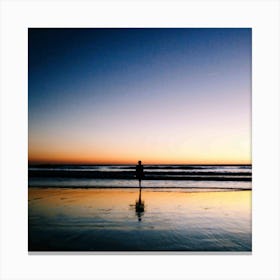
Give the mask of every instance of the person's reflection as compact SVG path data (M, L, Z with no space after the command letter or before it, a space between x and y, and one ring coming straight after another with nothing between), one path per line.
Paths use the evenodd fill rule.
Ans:
M144 201L142 201L141 196L142 189L140 186L139 192L139 196L138 200L136 200L135 208L137 216L138 216L138 221L141 221L141 217L143 216L144 210Z
M144 200L143 202L141 196L142 192L141 181L144 177L144 169L142 163L141 165L141 161L138 161L138 165L136 167L136 177L139 181L139 196L138 201L136 201L135 207L136 213L138 217L138 221L141 221L141 217L143 216L144 208Z
M141 222L142 221L142 217L144 213L142 212L137 212L136 210L136 214L138 218L138 221Z

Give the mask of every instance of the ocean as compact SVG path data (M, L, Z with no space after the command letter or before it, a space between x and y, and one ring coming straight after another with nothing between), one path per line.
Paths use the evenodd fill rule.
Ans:
M28 252L90 252L94 253L105 252L165 252L169 253L178 252L198 252L202 254L206 252L240 252L250 253L252 249L251 183L252 177L250 165L202 165L144 165L145 178L142 182L141 197L140 196L139 183L135 176L135 166L129 165L41 165L39 166L29 166L28 195ZM141 201L142 208L137 207Z
M251 189L252 172L251 165L144 165L145 178L142 181L142 188L158 188L181 189L245 189ZM102 188L138 188L138 180L136 180L134 165L43 165L39 166L29 166L29 187L41 187Z

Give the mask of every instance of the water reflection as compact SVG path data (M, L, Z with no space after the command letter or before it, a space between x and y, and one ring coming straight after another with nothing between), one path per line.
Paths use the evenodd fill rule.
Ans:
M28 225L29 245L29 250L34 251L101 251L105 250L114 251L132 250L137 251L153 250L168 251L176 250L197 251L251 251L251 191L211 192L175 191L145 189L143 193L141 189L79 189L29 188L28 206L29 221ZM140 199L143 209L136 208L136 204Z
M139 183L139 195L138 200L136 200L135 206L135 210L138 217L138 219L139 223L142 219L142 217L144 213L144 209L145 207L144 202L141 197L142 193L142 190L141 183Z

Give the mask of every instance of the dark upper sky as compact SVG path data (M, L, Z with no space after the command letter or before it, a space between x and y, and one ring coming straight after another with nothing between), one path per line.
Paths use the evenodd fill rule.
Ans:
M154 162L250 162L251 56L251 29L146 29L29 29L28 42L29 78L29 157L31 161L131 162L140 157L144 160Z

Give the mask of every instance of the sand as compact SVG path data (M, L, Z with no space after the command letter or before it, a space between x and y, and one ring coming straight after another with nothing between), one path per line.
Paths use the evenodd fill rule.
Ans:
M180 251L215 252L219 251L240 252L250 252L252 247L251 222L251 191L202 192L157 190L143 190L142 195L145 205L144 212L139 213L135 212L135 203L138 197L138 191L134 189L89 189L29 188L29 251L169 251Z

